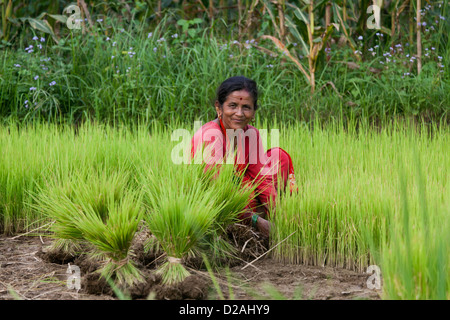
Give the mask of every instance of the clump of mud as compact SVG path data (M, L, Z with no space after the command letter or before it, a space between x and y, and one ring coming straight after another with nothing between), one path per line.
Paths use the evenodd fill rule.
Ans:
M139 283L132 286L124 287L116 287L123 295L132 299L146 299L169 300L201 300L206 299L212 282L203 275L193 273L182 282L172 285L164 285L160 276L149 270L144 270L143 273L144 282ZM115 295L114 291L103 277L96 270L83 277L81 284L84 291L89 294L102 295L102 294L111 295Z
M211 281L202 275L192 274L182 282L178 284L170 286L160 285L156 288L155 292L156 296L155 298L159 300L164 299L189 300L187 299L202 300L207 298L208 293Z
M88 244L80 242L71 242L73 241L59 239L54 241L54 242L46 247L41 247L39 251L36 254L38 257L47 262L58 264L63 264L74 263L77 258L81 256L84 252L88 252L93 248L90 248Z

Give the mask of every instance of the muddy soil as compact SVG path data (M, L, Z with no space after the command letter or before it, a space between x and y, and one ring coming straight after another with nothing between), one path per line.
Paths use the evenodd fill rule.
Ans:
M155 273L155 269L164 258L157 254L144 254L143 247L144 234L133 243L134 261L144 275L145 282L123 291L130 299L183 300L198 300L219 299L221 294L227 299L243 300L264 299L310 299L315 300L334 299L380 299L380 292L366 288L368 275L342 269L326 267L295 265L282 263L275 260L268 254L249 265L252 261L266 250L267 243L261 240L251 230L235 233L230 238L240 253L239 258L229 262L229 272L223 271L214 274L220 289L214 286L209 274L200 261L184 261L191 275L178 285L170 286L162 285L160 277ZM1 236L0 241L0 299L7 300L17 299L34 300L109 300L120 299L117 295L98 273L99 263L90 259L83 255L69 255L50 249L53 239L40 236L17 236L9 237ZM68 273L68 267L79 266L81 276L80 289L69 288L67 284L74 284L74 281L68 281L72 273Z

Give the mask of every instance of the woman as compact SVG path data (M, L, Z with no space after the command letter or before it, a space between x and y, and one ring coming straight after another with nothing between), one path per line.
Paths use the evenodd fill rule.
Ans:
M226 80L218 87L215 103L215 108L218 118L205 124L193 135L191 154L193 158L199 150L207 153L208 164L222 163L224 157L229 156L230 150L237 150L234 163L240 173L244 170L243 183L256 183L256 197L250 201L245 211L240 218L245 222L251 224L268 238L270 225L267 219L269 215L269 205L274 205L278 186L286 188L288 181L291 193L296 186L293 166L289 154L280 148L273 148L264 153L259 130L249 124L254 118L258 106L257 102L258 94L256 82L243 76L236 76Z

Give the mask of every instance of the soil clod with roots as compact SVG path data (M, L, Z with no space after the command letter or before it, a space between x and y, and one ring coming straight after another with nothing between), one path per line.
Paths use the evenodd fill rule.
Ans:
M90 255L89 246L69 255L60 247L61 252L55 252L54 241L37 237L0 237L0 299L79 300L110 300L123 297L134 299L214 299L214 293L217 288L212 283L211 275L205 267L195 268L199 263L186 259L183 263L191 274L183 282L170 286L162 284L162 278L154 272L165 260L165 254L157 248L152 251L144 251L146 240L151 236L141 231L135 236L130 257L142 273L144 281L131 287L117 287L118 291L114 291L108 282L100 276L99 271L103 262ZM248 226L236 224L227 229L228 241L233 244L239 254L222 266L229 267L229 272L213 272L225 297L231 288L236 300L259 298L252 293L264 294L264 284L269 283L287 298L293 298L300 287L303 293L301 299L380 299L379 292L366 287L367 275L337 268L286 264L275 260L266 255L254 262L256 258L267 252L269 242ZM66 286L68 279L68 264L80 267L81 289L70 289ZM243 269L252 261L251 267Z
M155 269L164 262L165 253L157 247L148 248L148 241L154 236L143 226L136 235L130 249L130 256L143 275L143 282L129 286L117 286L116 289L126 297L133 299L147 299L147 298L176 300L187 299L206 299L212 283L201 257L187 257L183 262L190 271L191 275L181 282L173 285L166 285L162 283L161 276L155 273ZM100 275L101 262L85 253L68 253L63 250L50 247L48 250L39 252L40 258L46 262L62 264L70 263L79 266L82 276L81 281L81 290L88 294L118 296L105 278ZM264 253L269 245L268 241L257 232L248 226L241 224L234 224L227 228L226 236L236 250L236 255L226 260L227 266L235 266L256 258Z
M269 246L269 239L263 236L257 231L246 225L237 223L229 226L228 225L227 232L230 241L237 249L239 254L239 258L245 261L252 260L257 258L262 255L268 250Z

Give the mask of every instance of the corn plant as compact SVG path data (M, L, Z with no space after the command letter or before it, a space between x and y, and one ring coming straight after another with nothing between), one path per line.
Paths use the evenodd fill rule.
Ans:
M8 0L3 0L0 2L1 6L1 11L2 17L1 21L2 25L2 29L0 33L0 38L2 38L7 41L9 40L10 22L9 20L12 16L12 11L13 9L12 4L12 0L6 1Z
M290 6L294 8L294 15L299 21L297 24L292 16L281 14L282 20L286 19L286 23L293 37L301 44L300 49L301 53L308 58L308 67L305 67L296 56L291 53L282 39L278 39L274 36L266 35L261 36L262 39L269 39L292 61L293 61L305 77L310 85L311 89L311 93L314 93L316 83L315 76L317 67L317 63L319 55L325 49L326 44L336 25L334 24L327 25L324 32L318 38L315 34L315 26L317 21L314 14L314 0L310 0L306 1L302 1L308 6L308 16L298 7L292 4ZM272 10L269 1L263 1L269 12L273 16ZM302 32L301 28L306 29L306 32ZM306 33L307 39L305 42L304 35ZM280 30L279 32L280 36L282 34Z

